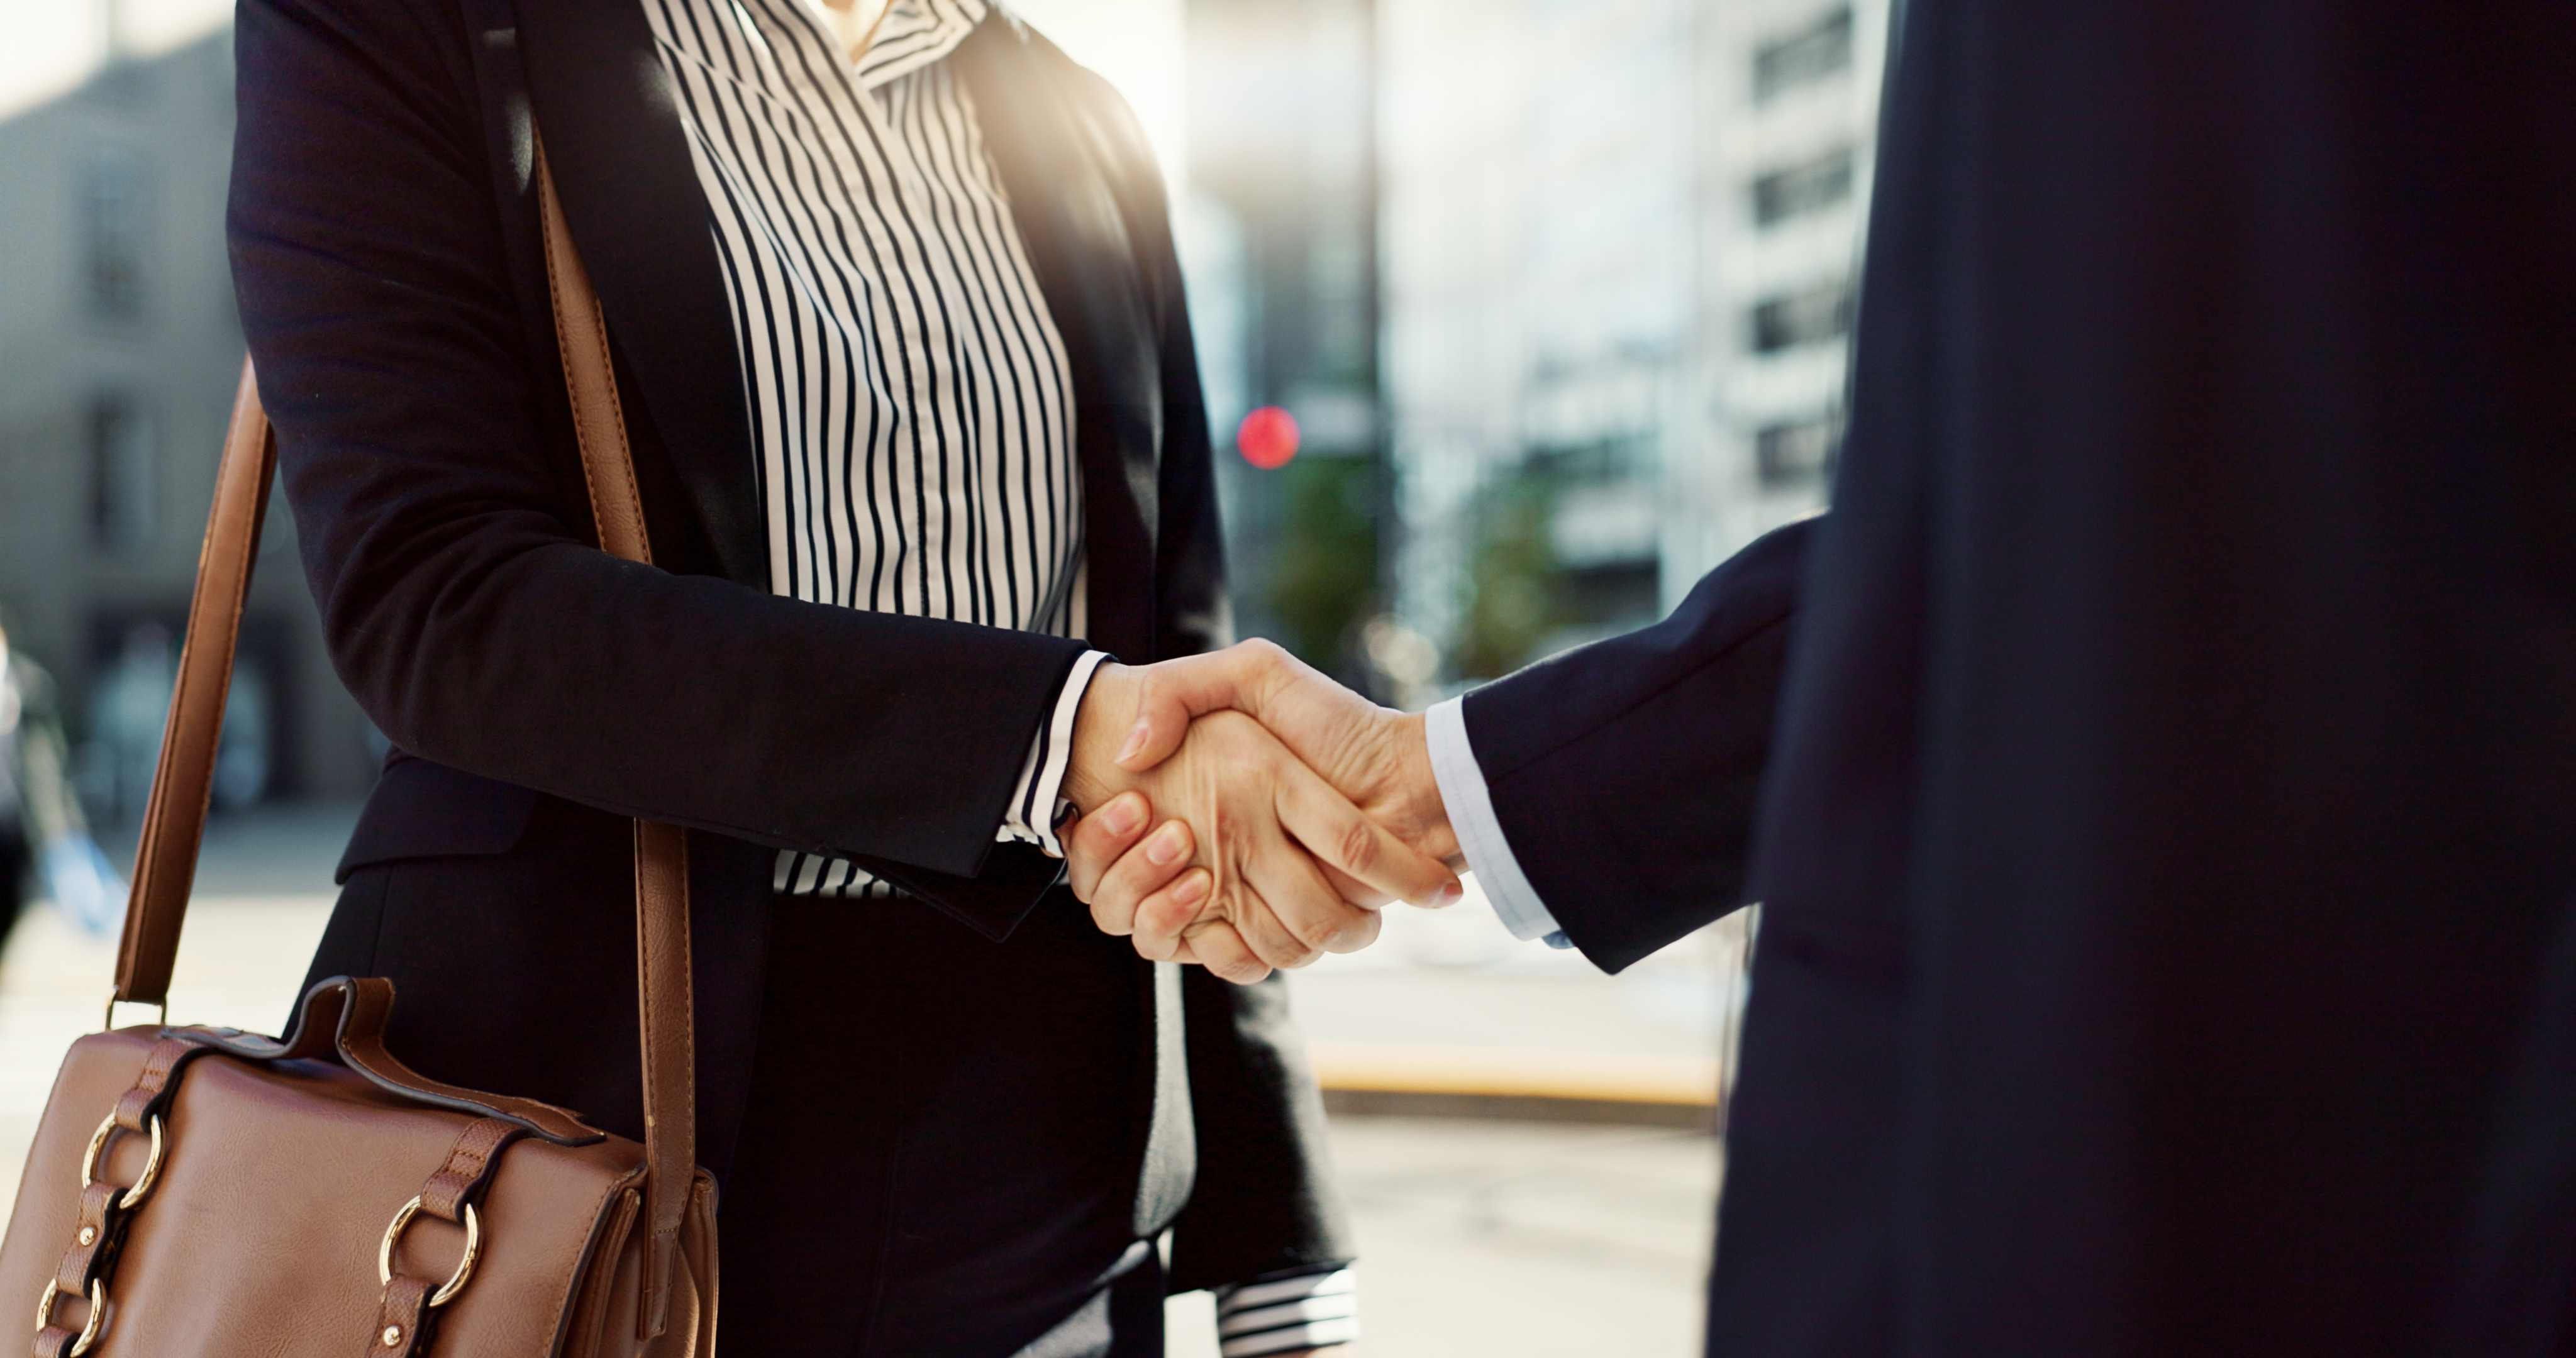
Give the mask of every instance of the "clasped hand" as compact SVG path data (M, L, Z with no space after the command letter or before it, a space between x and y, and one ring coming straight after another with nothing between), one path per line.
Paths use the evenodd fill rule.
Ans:
M1356 951L1377 937L1379 907L1395 899L1436 907L1458 900L1460 857L1431 772L1421 717L1377 707L1264 640L1140 668L1102 664L1080 708L1063 792L1082 815L1063 835L1072 884L1102 930L1130 938L1146 958L1200 963L1226 979L1247 983L1329 952Z

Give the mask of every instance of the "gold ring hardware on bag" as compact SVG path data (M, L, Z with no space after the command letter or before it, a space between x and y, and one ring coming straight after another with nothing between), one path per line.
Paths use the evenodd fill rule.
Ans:
M150 1150L146 1166L135 1184L125 1192L118 1204L120 1209L130 1211L137 1207L152 1190L163 1163L165 1148L165 1128L163 1118L156 1113L149 1119ZM84 1192L97 1182L96 1171L101 1153L118 1127L114 1113L110 1113L93 1135L83 1157L81 1188Z
M89 1310L82 1330L68 1351L67 1358L82 1358L94 1345L102 1328L106 1307L103 1280L92 1280L88 1293ZM52 1312L62 1296L79 1297L78 1293L63 1292L49 1283L40 1301L36 1318L37 1328L40 1333L52 1324Z
M480 1234L479 1215L471 1202L464 1205L465 1246L463 1256L451 1277L428 1299L427 1306L433 1308L444 1306L461 1291L471 1276L479 1254ZM399 1209L388 1226L381 1240L378 1259L380 1283L390 1284L393 1278L392 1255L398 1238L422 1207L422 1198L416 1194Z

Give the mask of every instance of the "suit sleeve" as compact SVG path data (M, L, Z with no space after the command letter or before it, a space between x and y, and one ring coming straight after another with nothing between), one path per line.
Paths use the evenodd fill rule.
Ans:
M619 813L669 821L768 845L857 859L1000 932L1056 877L1052 862L1018 848L997 891L949 890L982 875L1033 738L1084 646L1063 638L799 602L710 575L675 574L598 552L568 450L550 446L539 406L562 376L532 363L508 264L466 37L452 6L247 0L237 26L239 123L229 224L236 289L331 654L352 695L397 745L443 764Z
M1746 875L1758 789L1766 761L1805 547L1814 519L1773 531L1711 572L1664 622L1555 657L1467 695L1464 722L1498 824L1524 876L1574 946L1612 973L1745 903Z

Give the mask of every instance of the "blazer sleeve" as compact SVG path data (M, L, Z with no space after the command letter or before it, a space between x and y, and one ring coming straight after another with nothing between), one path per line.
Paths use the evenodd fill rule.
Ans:
M1300 1033L1290 1016L1287 980L1281 973L1249 986L1232 985L1195 966L1182 969L1190 1090L1199 1155L1192 1197L1173 1225L1170 1289L1175 1293L1240 1284L1263 1274L1354 1259L1358 1253L1327 1155L1325 1114Z
M1001 892L944 890L982 875L1029 744L1083 646L1064 638L794 601L712 575L676 574L598 552L570 449L551 446L539 405L563 379L534 362L512 282L466 34L453 5L245 0L236 27L239 115L229 229L236 290L331 655L348 689L396 745L446 765L616 812L683 824L767 845L857 858L965 913L986 931L1006 931L1056 873L1012 853Z
M1759 785L1767 757L1811 519L1769 533L1705 576L1673 614L1658 624L1550 659L1469 694L1462 705L1468 736L1510 852L1571 943L1612 973L1745 903L1746 873Z

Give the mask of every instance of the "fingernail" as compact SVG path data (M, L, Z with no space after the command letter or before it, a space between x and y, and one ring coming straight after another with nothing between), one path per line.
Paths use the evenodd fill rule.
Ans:
M1172 888L1172 898L1178 905L1195 905L1207 895L1211 880L1205 873L1194 873Z
M1147 844L1147 857L1149 862L1158 866L1166 866L1179 860L1183 852L1184 833L1179 822L1173 822L1157 832Z
M1455 905L1463 899L1464 891L1462 882L1452 880L1437 892L1427 908L1435 909L1444 908Z
M1140 719L1132 729L1112 762L1123 763L1143 748L1150 731L1150 723Z
M1122 839L1134 833L1139 829L1144 817L1135 796L1123 795L1113 800L1103 811L1103 822L1106 829L1115 836Z

